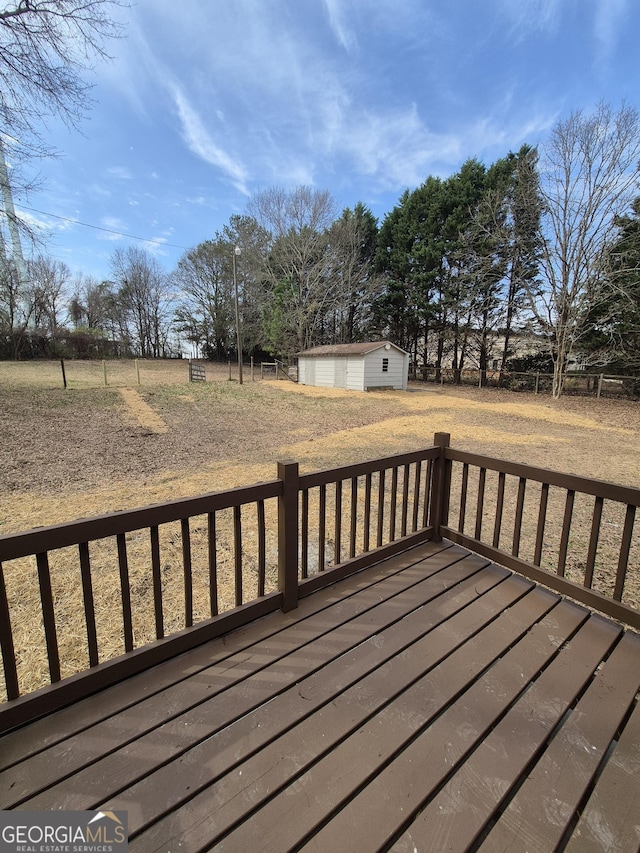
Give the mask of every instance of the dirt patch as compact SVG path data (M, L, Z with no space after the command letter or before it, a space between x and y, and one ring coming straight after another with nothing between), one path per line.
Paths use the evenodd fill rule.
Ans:
M136 390L131 388L121 388L120 394L124 401L127 413L133 422L154 433L163 434L168 431L167 425L154 409L146 402L142 398Z
M429 446L436 431L450 432L454 447L635 486L640 482L640 432L638 403L574 398L559 400L500 391L416 385L408 392L357 392L311 388L281 381L247 382L242 386L222 379L218 382L173 384L123 388L48 389L31 386L19 388L0 385L0 426L4 439L0 446L0 531L7 532L254 482L273 477L277 460L296 459L308 471Z

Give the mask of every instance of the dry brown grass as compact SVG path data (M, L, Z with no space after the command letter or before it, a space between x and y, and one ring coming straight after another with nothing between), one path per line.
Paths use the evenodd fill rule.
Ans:
M277 459L298 459L304 472L429 446L436 431L450 431L454 447L635 486L640 483L640 429L637 403L577 398L560 400L497 391L416 385L408 392L363 393L309 388L284 381L229 383L227 368L207 368L209 382L188 384L186 362L140 363L141 385L132 362L109 362L106 388L100 363L67 362L68 390L62 388L59 362L25 365L0 362L0 426L4 439L0 451L0 532L4 534L33 527L273 479ZM7 564L6 571L23 690L34 689L46 679L46 660L39 617L39 599L33 564L27 560ZM73 575L69 575L70 554L52 554L52 573L65 675L87 665L76 554ZM122 652L119 623L119 584L113 543L92 545L101 659ZM135 608L136 645L152 639L152 600L148 575L149 555L148 533L128 535ZM162 528L163 583L166 600L179 603L166 613L167 632L181 627L181 545L178 525ZM197 620L208 614L204 519L192 519ZM222 609L233 605L231 517L219 519ZM246 600L255 595L255 520L246 518ZM551 496L548 553L557 547L560 496ZM635 543L628 587L639 588L640 558ZM605 516L603 540L619 538L619 520ZM580 513L573 536L580 544L589 539ZM268 540L269 582L273 588L275 542ZM605 571L598 585L606 589L611 576ZM266 508L273 522L276 506ZM505 528L502 541L508 542L510 531ZM531 495L531 515L538 515Z

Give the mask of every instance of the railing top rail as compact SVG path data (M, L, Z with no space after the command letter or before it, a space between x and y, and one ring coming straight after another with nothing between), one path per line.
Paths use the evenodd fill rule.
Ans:
M623 486L605 481L577 476L552 470L485 456L464 451L453 448L445 448L445 458L451 460L465 463L490 470L501 472L578 492L619 502L627 505L640 506L640 489Z
M88 542L158 525L275 497L282 495L283 484L279 479L263 483L171 501L171 502L111 513L61 524L38 528L28 531L0 536L0 562Z
M300 475L299 481L300 489L307 489L361 476L379 471L411 464L421 461L438 458L440 454L440 447L430 447L424 449L354 464L337 468L329 469Z

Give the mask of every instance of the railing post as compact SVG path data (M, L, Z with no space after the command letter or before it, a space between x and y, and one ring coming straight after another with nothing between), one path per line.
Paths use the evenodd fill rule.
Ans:
M283 483L283 493L278 500L278 587L282 595L282 611L287 612L296 608L298 604L298 497L299 475L298 462L277 462L277 476Z
M433 542L440 542L442 538L440 528L447 520L448 515L450 478L449 473L451 464L445 459L444 451L450 444L450 433L435 433L433 445L440 448L440 455L434 462L434 468L431 486L430 515L430 524L434 527Z

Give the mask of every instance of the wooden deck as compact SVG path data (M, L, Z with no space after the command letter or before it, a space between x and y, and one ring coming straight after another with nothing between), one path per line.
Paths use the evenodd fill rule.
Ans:
M131 851L193 851L205 849L236 851L484 851L636 851L640 845L640 636L458 546L445 542L421 545L303 599L291 613L275 613L4 736L0 742L0 807L26 809L127 809Z

